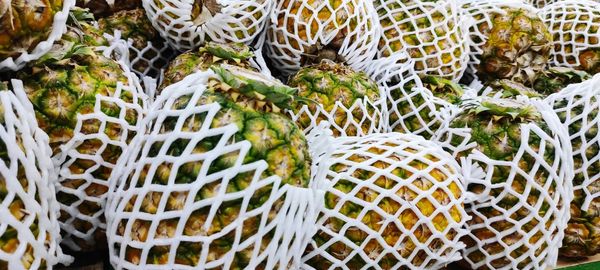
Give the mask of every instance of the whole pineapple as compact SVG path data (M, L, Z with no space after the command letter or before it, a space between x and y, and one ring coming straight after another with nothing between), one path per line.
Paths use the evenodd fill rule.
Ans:
M52 31L57 31L64 26L64 22L61 17L66 17L66 13L71 4L70 0L65 1L61 0L44 0L40 1L26 0L22 1L8 0L2 0L0 3L0 69L6 67L13 69L21 68L25 62L36 59L39 55L32 57L28 57L34 59L17 59L20 55L34 52L42 54L51 47L47 44L43 48L37 45L41 42L47 41L51 43L54 42L55 34L51 34ZM57 15L60 11L62 15Z
M92 250L98 248L105 248L105 222L103 214L109 178L113 168L129 141L133 138L138 122L141 118L144 100L133 80L134 75L125 71L119 63L83 44L81 40L73 39L78 34L69 34L47 54L30 66L17 73L17 77L23 81L25 91L32 104L40 128L48 134L55 161L60 164L61 169L57 197L61 207L60 222L66 242L70 248L77 250Z
M210 41L222 43L243 43L249 45L256 44L266 24L275 0L199 0L191 2L176 2L165 0L142 0L144 8L153 25L169 43L174 48L181 51L194 49Z
M317 231L302 260L313 269L436 269L455 259L462 245L459 240L462 234L462 227L468 218L463 208L464 196L463 186L457 178L458 166L449 155L438 146L417 136L395 133L384 133L358 137L337 138L332 144L333 152L330 159L319 166L328 166L326 176L321 184L326 192L324 204L320 211Z
M348 1L292 0L278 1L272 15L267 30L265 47L268 58L272 63L273 68L284 76L288 76L297 72L301 67L319 63L324 59L346 64L358 71L364 68L376 54L379 32L377 24L377 17L371 1L352 0Z
M330 121L337 128L333 128L334 135L354 136L367 134L377 130L381 122L381 115L375 112L381 99L380 91L376 83L370 79L368 75L363 72L356 72L350 67L327 60L323 60L320 64L305 67L298 71L287 83L292 87L298 88L298 96L311 100L308 105L308 112L302 112L302 103L292 107L293 117L301 128L308 132L321 121ZM364 106L354 106L357 101L362 102Z
M464 5L463 9L477 22L471 30L472 48L472 57L471 62L475 64L475 68L479 77L484 80L503 79L509 79L526 84L531 84L544 69L548 63L552 46L552 36L543 21L534 12L523 6L504 5L501 1L492 2L480 1L474 1Z
M466 223L470 233L464 240L468 247L464 253L465 263L473 269L497 269L505 267L544 269L552 260L553 249L557 250L562 239L562 232L567 212L566 201L570 191L565 186L567 167L563 165L565 156L561 146L564 142L554 138L567 135L560 133L560 129L550 128L538 108L522 100L481 98L464 106L458 115L451 120L449 127L440 133L447 148L453 152L457 159L467 163L472 175L468 177L468 190L476 195L476 199L466 207L473 219Z
M548 5L539 12L554 38L552 54L552 61L554 65L569 67L585 71L593 75L600 72L600 50L598 47L600 40L597 34L600 29L600 10L598 10L598 3L590 0L579 0L575 1L556 1L555 3Z
M415 60L415 68L419 74L437 75L452 80L459 80L466 68L468 61L468 46L459 23L459 10L454 0L405 0L399 1L377 0L373 2L378 13L383 32L379 44L379 54L384 57L405 49L411 58Z
M307 187L310 176L310 158L305 137L300 128L279 111L293 103L293 89L253 71L237 67L224 65L212 67L218 77L209 79L207 88L195 81L188 80L207 73L194 74L167 88L155 104L152 130L144 139L140 148L145 150L139 157L130 160L137 168L126 177L122 192L116 191L115 216L110 218L112 232L111 246L115 246L118 266L133 264L129 269L146 269L147 265L169 265L175 269L189 266L231 269L272 269L263 264L268 258L257 259L253 252L263 253L269 246L275 245L274 232L264 229L264 222L272 224L283 202L281 198L274 201L273 196L284 186ZM177 165L168 160L186 155L186 162ZM279 176L281 181L263 181L268 176ZM162 113L169 115L164 121L160 120ZM153 157L153 161L144 157Z
M164 88L181 80L187 76L198 71L208 71L212 65L221 64L235 65L247 69L255 70L251 65L250 60L254 55L248 46L241 43L236 43L222 44L213 42L209 42L196 51L191 51L181 54L170 62L163 76L159 91L162 91Z
M563 257L580 258L596 255L600 252L600 131L600 93L599 89L600 82L598 76L594 76L591 80L582 83L569 86L556 94L550 96L546 99L554 108L563 124L567 126L570 136L574 162L575 174L573 179L574 197L570 207L571 218L565 231L565 238L559 254Z
M58 205L56 201L54 186L56 178L52 163L47 138L38 128L32 113L28 109L12 92L8 92L7 84L0 82L0 213L2 217L0 221L0 269L47 269L60 262L68 263L69 259L64 257L59 246L60 238L57 216Z

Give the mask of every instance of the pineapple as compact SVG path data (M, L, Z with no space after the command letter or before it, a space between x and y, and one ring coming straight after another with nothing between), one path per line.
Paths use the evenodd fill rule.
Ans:
M298 115L297 124L307 132L313 125L324 120L332 121L335 126L341 127L345 134L341 134L338 129L333 129L334 135L355 136L359 134L369 134L373 128L378 126L381 120L380 118L373 119L369 118L376 109L374 104L378 104L381 98L378 86L363 72L356 72L350 67L327 60L323 60L320 64L304 67L288 81L288 85L298 88L298 96L315 101L308 105L309 112L301 113L301 104L294 106L292 110L294 115ZM349 109L359 100L364 103L365 108L358 106L351 110ZM324 112L319 113L318 105ZM334 119L328 119L329 115ZM344 106L339 108L338 104Z
M563 124L567 126L570 136L574 162L575 174L573 179L574 197L570 208L571 216L560 251L561 256L573 258L581 258L595 255L600 253L600 199L598 192L600 188L600 135L599 131L600 125L600 95L598 77L596 76L590 80L580 84L570 86L556 94L550 96L547 100L554 108Z
M554 38L552 54L553 65L569 67L585 71L593 75L600 72L600 50L598 47L600 40L597 35L600 28L600 15L597 2L584 0L576 1L558 1L542 9L540 13Z
M477 74L482 80L509 79L526 84L531 84L544 69L548 63L552 46L552 36L543 21L532 11L524 7L514 7L500 3L486 7L478 7L476 1L465 5L464 9L478 22L471 32L473 42L475 47L472 51L477 57L471 61L476 63Z
M7 84L0 82L0 212L3 216L0 220L0 269L51 269L53 265L61 261L67 263L58 245L60 240L56 209L58 208L54 191L54 172L50 156L47 138L38 128L32 114L28 110L27 106L22 104L13 93L7 91Z
M133 75L125 72L120 64L85 45L74 37L79 37L71 31L60 43L56 44L52 50L33 64L17 73L17 77L23 80L25 91L33 106L40 128L49 135L49 142L53 152L53 157L61 166L61 181L57 196L61 209L60 221L67 243L72 249L87 251L105 247L104 221L103 210L108 189L108 180L117 161L124 150L124 146L132 139L135 133L134 129L142 115L143 100L139 98L139 90L129 82ZM106 118L111 118L110 122L104 122ZM103 100L99 100L97 95L102 96ZM73 152L78 153L71 157Z
M281 205L280 199L270 207L265 208L274 192L284 185L307 187L309 182L311 161L308 151L307 142L301 129L281 113L281 109L286 108L292 103L295 90L251 70L233 66L224 65L211 67L218 76L209 79L206 91L194 81L193 89L168 89L157 101L166 103L157 107L155 113L167 113L168 117L163 121L158 118L152 134L174 138L172 142L152 139L150 134L141 147L148 150L141 156L155 157L154 162L142 157L135 158L139 170L126 177L125 189L116 209L116 219L110 221L115 233L115 246L123 264L130 263L137 269L146 269L147 265L169 265L174 268L197 267L211 267L229 269L265 269L265 265L249 265L254 252L262 253L271 242L272 232L259 236L262 221L271 222ZM189 152L187 162L176 166L168 160ZM194 74L171 86L177 88L187 86L187 79L200 74ZM281 182L266 182L259 180L269 176L280 176ZM251 169L256 163L265 160L261 174ZM210 109L208 113L202 108L215 103L220 104L220 109ZM234 163L243 156L243 166L250 166L243 171ZM232 125L238 128L236 133L219 131ZM255 246L251 236L262 238L262 246ZM223 179L205 175L219 175L225 173L233 178ZM252 245L242 247L238 245L243 239ZM247 147L237 151L240 143L248 142ZM164 245L157 245L152 242L167 240ZM154 239L149 235L156 229ZM171 253L175 261L168 261ZM148 221L149 214L153 218L153 222ZM203 156L211 158L210 163ZM138 187L150 187L143 190ZM155 221L158 227L153 227Z
M462 86L448 79L439 76L425 75L421 76L421 80L425 88L431 91L434 96L439 98L451 104L457 104L461 103L462 97L465 91Z
M251 65L250 60L254 55L250 48L242 43L226 44L221 44L213 42L209 42L196 51L190 51L179 55L174 60L170 62L164 74L159 90L162 91L164 88L181 80L187 76L198 71L207 71L213 64L226 64L239 66L248 69L256 70Z
M591 78L589 74L584 71L575 70L570 68L560 67L553 67L542 73L540 75L535 81L532 88L544 95L549 95L558 92L563 89L569 85L583 82Z
M101 18L105 17L110 16L120 11L132 10L138 8L142 7L142 0L76 0L76 5L80 7L89 9L97 18Z
M133 48L129 50L132 69L141 75L146 75L154 77L158 76L159 70L163 68L167 65L168 60L174 56L174 52L168 48L166 42L161 38L156 30L152 25L143 9L139 8L131 10L119 11L108 17L98 19L98 28L100 32L113 34L118 29L121 34L121 38L125 40L131 40ZM148 49L151 45L153 47Z
M383 32L379 44L379 54L384 57L399 51L406 50L411 58L415 60L415 69L420 74L438 75L450 80L459 80L466 68L468 61L467 46L463 34L463 30L459 25L458 9L453 0L432 1L422 0L405 0L399 1L377 0L374 1L380 20Z
M267 56L275 70L286 76L296 73L301 67L319 63L324 59L346 64L357 70L363 69L376 54L378 31L376 14L371 1L352 0L348 1L329 1L311 0L307 1L295 0L278 1L267 30L265 47Z
M468 182L468 190L476 195L477 200L466 207L473 219L466 224L471 233L465 239L467 247L464 257L471 267L477 269L498 269L507 267L544 269L545 258L551 260L547 257L552 248L558 248L560 239L557 234L561 229L561 217L567 214L563 196L567 195L564 189L561 174L565 170L555 168L556 164L562 164L560 147L562 142L550 139L557 134L548 126L538 108L525 102L509 99L489 98L485 97L465 105L457 116L450 121L449 128L441 132L442 141L446 141L445 147L451 149L458 160L466 158L463 162L470 162L469 166L476 179ZM468 129L454 134L448 131L454 129L459 130ZM478 176L476 170L480 170L483 175Z
M8 58L16 58L23 54L29 53L42 48L37 46L40 42L47 41L52 42L55 40L48 40L54 27L61 27L59 22L55 24L58 16L55 16L64 9L68 9L68 3L64 3L63 0L45 0L39 1L27 0L23 1L3 0L0 3L0 63L4 63L4 60Z
M313 269L437 269L449 263L460 250L461 245L458 241L462 234L462 227L468 218L463 206L464 189L457 177L459 168L450 155L441 150L438 146L417 136L397 133L382 133L359 137L337 138L332 147L334 151L330 160L319 166L328 166L323 185L326 192L325 199L317 222L318 229L302 260Z
M183 51L194 49L209 41L213 41L221 43L243 43L248 45L255 44L255 40L259 37L267 22L268 17L274 4L275 0L199 0L191 2L176 2L165 0L144 0L143 5L154 26L169 43L174 48Z

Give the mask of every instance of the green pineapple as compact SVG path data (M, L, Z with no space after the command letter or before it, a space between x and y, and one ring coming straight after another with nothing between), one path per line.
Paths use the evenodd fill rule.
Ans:
M348 111L337 108L332 116L334 117L333 121L337 126L342 127L350 120L354 123L360 123L360 126L350 125L344 129L346 136L354 136L358 134L366 134L370 132L373 125L378 126L380 119L367 120L363 121L364 113L371 115L375 110L374 105L381 99L379 89L376 83L369 78L364 72L356 72L353 69L342 64L338 64L329 60L322 60L320 64L305 67L300 70L289 80L288 84L292 87L298 88L298 96L315 101L308 104L309 111L314 115L318 111L317 106L321 106L326 112L330 113L334 111L337 102L340 102L344 107L348 109L361 99L368 99L371 103L366 105L367 111L357 108L351 111L351 115L348 115ZM313 121L308 113L302 113L296 121L301 128L306 129L310 127ZM321 113L316 118L317 123L324 120L328 120L327 116ZM299 104L291 110L297 115L301 109L302 104ZM334 129L334 135L341 136L340 130Z
M239 130L233 137L235 142L248 140L251 146L244 159L244 165L265 159L267 166L261 178L276 175L282 178L282 184L300 187L308 187L311 161L306 140L301 129L280 111L293 103L295 90L253 71L233 66L212 66L218 78L211 78L205 91L195 104L189 105L193 94L178 94L175 89L168 98L173 101L171 108L175 110L183 110L189 106L201 106L217 102L221 107L210 123L212 129L234 124ZM205 224L211 210L211 205L193 211L186 221L178 218L163 219L158 223L156 238L174 238L176 227L186 222L182 234L189 237L212 236L224 230L236 219L244 219L241 234L243 239L253 236L260 224L263 215L238 217L245 201L241 198L227 201L220 205L217 214L209 225ZM141 249L131 246L124 247L126 261L140 265L144 260L148 264L163 265L168 263L169 254L174 251L176 265L198 266L201 254L207 252L206 263L214 262L232 251L236 233L232 232L213 240L211 245L204 247L201 242L189 241L178 242L176 247L170 245L154 246L146 256ZM195 196L193 201L208 200L215 197L224 183L221 179L207 180L200 190L193 194L188 190L179 190L168 195L162 191L150 191L145 194L135 195L125 203L124 212L142 212L154 215L158 218L166 211L183 210L188 196ZM166 161L160 163L156 169L145 166L139 177L129 177L127 185L132 188L143 186L145 181L151 181L155 185L165 185L168 191L171 187L184 187L197 180L204 161L192 161L175 168L172 163ZM193 142L188 139L177 138L163 155L175 157L191 147L194 154L207 153L222 145L222 135L204 138L198 142ZM129 232L133 242L147 242L151 224L143 219L127 220L116 220L118 236ZM264 249L272 235L268 234L263 237L263 247L250 246L243 250L236 250L231 262L231 269L242 269L247 267L254 248ZM229 180L226 189L227 194L245 191L253 183L254 171L240 173ZM220 156L210 163L207 174L216 174L232 167L240 155L238 150ZM275 184L269 184L252 192L247 211L262 206L269 198ZM197 132L207 117L205 113L185 116L182 132ZM177 134L176 126L181 117L173 116L166 119L160 127L160 134ZM158 156L158 151L165 148L162 141L151 144L148 156ZM276 202L269 215L269 220L277 214L281 202ZM168 196L165 209L160 209L159 203L162 196ZM144 196L141 206L136 206L136 199ZM175 176L174 185L168 178ZM257 267L264 270L264 264Z
M133 91L123 90L117 93L118 84L129 85L129 78L118 63L85 45L79 34L71 30L50 52L15 75L23 81L26 93L33 105L40 128L49 135L49 140L55 159L66 154L62 150L76 150L79 154L100 156L105 165L101 165L90 158L79 157L74 160L66 160L61 165L63 170L68 170L71 176L61 181L57 196L62 209L60 218L63 233L72 238L70 245L73 249L92 250L99 248L104 248L105 234L101 225L105 222L102 214L104 202L108 188L108 179L112 172L110 165L115 165L123 151L122 146L111 144L104 144L102 140L109 140L129 142L136 134L118 122L107 122L104 127L101 120L93 117L83 121L81 128L77 129L78 117L88 114L98 113L94 107L98 96L121 98L123 102L141 106L142 102ZM131 126L135 127L140 116L140 111L128 108L124 109L118 104L111 101L101 101L100 112L109 117L119 118L121 113L125 113L125 120ZM60 148L78 134L83 134L91 136L83 140L73 149ZM89 174L96 180L89 183Z
M247 69L256 70L250 65L250 60L254 55L248 46L240 43L221 44L213 42L208 42L197 51L191 51L181 54L171 61L166 70L163 79L159 88L160 93L164 88L181 80L187 76L197 71L205 71L215 64L226 64L239 66Z

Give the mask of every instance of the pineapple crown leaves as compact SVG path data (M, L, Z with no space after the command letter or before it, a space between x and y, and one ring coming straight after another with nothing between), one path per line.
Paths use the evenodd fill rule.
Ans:
M441 89L450 90L453 95L455 95L459 97L463 95L464 93L464 89L459 84L447 79L437 76L426 75L421 78L422 82L430 85L431 87L432 92L435 92L437 89Z
M49 64L66 64L72 57L79 56L94 56L95 54L94 50L90 47L85 45L69 41L63 40L60 44L55 44L53 48L47 53L38 59L35 63L36 65Z
M502 97L505 98L515 97L521 95L531 98L540 98L544 96L533 89L526 86L520 83L505 79L498 80L494 81L489 85L493 88L497 90L503 90L503 94Z
M199 53L207 52L217 58L231 60L237 63L247 60L255 56L254 54L248 46L242 43L228 44L221 44L213 42L208 42L205 46L199 49Z
M496 99L485 97L476 102L465 105L466 109L475 114L481 114L486 113L491 115L494 119L498 120L504 117L511 117L514 121L515 119L528 120L541 119L541 114L534 106L514 99Z
M245 96L263 101L267 101L280 108L291 109L294 102L309 103L314 101L296 95L298 90L285 85L276 81L267 79L260 73L230 65L223 64L219 66L215 65L211 66L211 68L217 75L221 81Z

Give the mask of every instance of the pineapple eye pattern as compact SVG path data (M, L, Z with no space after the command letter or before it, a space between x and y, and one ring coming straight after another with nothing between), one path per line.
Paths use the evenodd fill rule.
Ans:
M323 59L344 63L357 70L363 70L369 61L375 57L380 29L372 1L349 0L339 1L315 1L286 0L277 2L267 27L265 48L267 56L279 69L284 77L295 73L303 66L318 63Z
M266 24L268 16L274 5L275 0L227 0L223 1L207 0L188 0L175 2L164 0L143 0L143 5L150 19L155 27L173 48L183 51L193 49L209 41L213 41L221 43L244 43L250 46L258 38Z
M558 248L562 243L572 194L572 163L571 153L566 146L569 142L567 132L550 106L539 100L529 100L523 97L520 101L481 99L474 100L474 106L468 105L462 110L445 121L436 138L461 164L468 191L475 195L465 206L471 218L466 227L469 232L464 241L467 246L463 253L464 259L461 263L472 269L497 269L509 267L544 269L555 263L558 257ZM511 110L516 114L509 114Z
M56 181L53 164L50 158L51 150L48 143L48 138L39 128L29 106L11 92L7 91L0 91L0 217L0 269L40 269L53 266L58 263L66 263L70 261L70 257L63 255L59 245L61 238L57 216L59 209L56 199L54 186ZM24 93L20 83L14 84L16 92Z
M22 1L18 2L10 1L2 5L8 5L7 10L0 13L0 27L3 31L0 34L0 39L3 40L0 44L0 70L11 70L15 71L24 67L27 63L38 59L48 52L51 48L53 43L61 38L66 25L70 9L75 6L75 0L60 0L58 1L40 1L40 6L36 8L30 8L31 1ZM27 18L36 16L45 17L50 20L41 20L30 28L20 26ZM41 12L45 13L44 16L36 13ZM15 30L15 25L19 25Z
M448 1L378 0L374 2L383 29L379 45L379 57L386 57L399 51L406 50L411 58L415 60L415 69L418 74L437 75L452 80L459 80L467 67L468 61L468 34L465 22L459 19L460 12L456 1Z
M600 36L598 32L600 29L600 13L597 8L598 3L593 1L583 0L575 1L558 1L546 6L540 11L540 15L549 29L553 37L553 49L551 52L551 61L554 65L572 68L585 71L593 75L600 72Z
M600 96L600 77L596 76L589 80L582 83L569 86L559 93L549 96L546 100L554 109L560 120L568 129L573 155L575 174L573 181L575 197L571 204L571 219L568 225L563 246L559 251L562 256L571 257L578 257L592 255L600 251L596 244L599 236L588 231L588 224L595 226L600 226L598 219L600 215L600 191L599 187L600 183Z
M63 243L75 250L88 249L105 244L105 235L106 223L104 214L110 179L116 171L114 169L120 157L125 154L134 137L140 132L142 120L145 114L147 98L139 87L138 78L125 67L124 72L128 83L118 82L113 92L106 95L97 95L92 109L87 113L78 115L72 138L60 148L60 152L53 157L60 164L59 179L60 184L57 191L57 195L61 208L60 222L64 239Z
M459 239L467 233L463 228L468 218L463 206L466 199L458 164L434 142L429 142L418 136L396 133L388 133L355 137L337 138L333 143L331 158L317 165L326 170L326 176L316 184L325 190L325 201L320 210L317 226L318 230L313 237L302 259L306 269L346 269L437 268L460 259L460 250L465 246Z
M197 266L228 269L233 266L250 269L282 269L299 261L308 236L306 230L314 221L315 195L305 187L285 184L279 176L266 176L269 166L265 160L254 160L251 143L246 140L236 140L236 135L240 132L235 124L219 125L218 118L228 111L217 103L213 103L205 93L211 72L199 72L186 77L181 81L166 88L150 110L143 124L149 129L136 138L132 149L137 149L116 169L123 172L115 185L108 207L108 236L111 260L116 269L144 269L156 265L173 269Z

